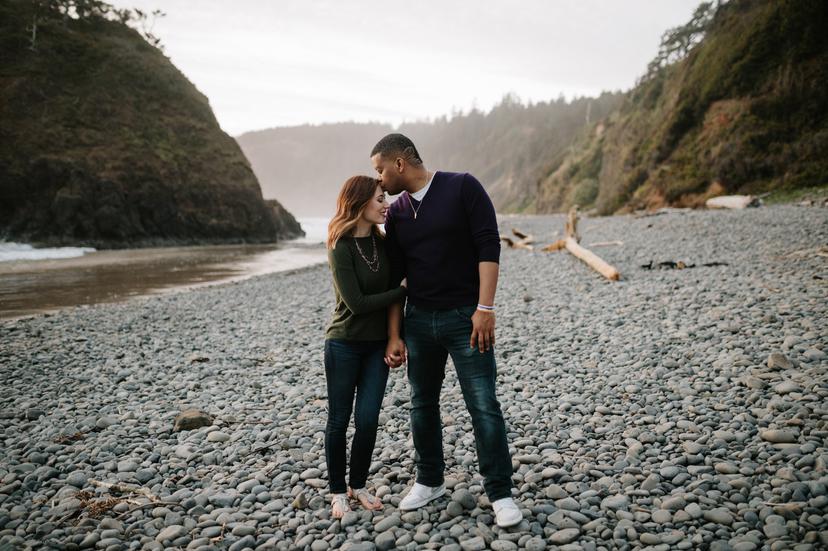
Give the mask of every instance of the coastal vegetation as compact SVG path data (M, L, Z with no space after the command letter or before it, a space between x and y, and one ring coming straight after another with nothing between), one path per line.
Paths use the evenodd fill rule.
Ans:
M535 211L548 212L568 208L572 203L595 207L601 214L667 205L694 207L702 205L707 198L724 193L761 193L825 187L828 162L823 152L828 150L828 96L824 84L828 78L828 36L823 31L828 23L828 5L818 1L733 1L725 3L703 3L688 25L667 31L658 56L638 85L628 93L619 108L593 127L587 127L568 153L558 159L539 182ZM683 50L675 44L688 44Z

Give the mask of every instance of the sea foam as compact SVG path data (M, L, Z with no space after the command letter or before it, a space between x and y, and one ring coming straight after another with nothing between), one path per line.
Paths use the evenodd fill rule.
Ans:
M44 248L36 248L28 244L12 242L0 242L0 262L20 260L64 259L82 256L87 253L96 252L96 248L84 247L66 247Z

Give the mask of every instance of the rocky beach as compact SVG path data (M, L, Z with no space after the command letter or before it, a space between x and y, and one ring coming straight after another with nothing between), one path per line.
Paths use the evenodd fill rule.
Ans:
M582 245L619 240L624 243L592 249L622 272L621 282L606 281L568 253L503 249L497 300L499 391L513 457L515 492L526 519L513 529L497 528L477 471L472 428L451 366L447 371L442 402L448 494L420 511L403 513L396 508L414 476L412 443L408 431L409 391L402 368L390 376L369 483L385 503L382 512L353 511L340 520L330 519L323 445L327 403L322 358L324 331L334 302L328 267L318 266L183 292L65 310L57 314L0 322L0 369L3 379L0 412L0 549L292 549L498 551L649 549L815 550L828 548L828 248L828 208L776 206L738 211L669 211L656 216L587 218L579 224ZM545 244L563 236L564 215L501 218L501 235L518 228ZM176 416L193 407L208 414L198 429L176 430ZM686 269L659 268L659 263L681 261Z

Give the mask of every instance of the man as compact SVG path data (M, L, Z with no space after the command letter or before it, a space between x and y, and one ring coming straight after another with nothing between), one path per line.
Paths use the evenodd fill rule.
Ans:
M411 140L400 134L390 134L379 141L371 153L372 162L383 188L390 194L402 193L390 208L386 222L386 243L395 282L407 277L408 297L404 318L405 341L401 339L402 305L396 304L389 309L389 337L385 361L396 368L407 358L411 397L411 427L416 451L417 477L415 485L399 504L400 510L416 510L445 493L443 451L439 399L448 354L453 359L466 406L471 416L481 474L499 526L513 526L522 520L522 513L511 497L512 466L507 443L504 419L495 394L496 365L494 356L495 328L494 300L499 270L500 243L495 212L491 201L479 182L470 174L428 171Z

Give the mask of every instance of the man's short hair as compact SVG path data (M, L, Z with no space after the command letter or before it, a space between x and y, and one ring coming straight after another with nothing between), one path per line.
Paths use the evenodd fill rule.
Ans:
M397 133L393 133L387 135L377 142L372 151L370 156L372 157L379 153L385 159L400 157L404 159L407 163L417 166L424 164L414 144L409 138L402 134Z

